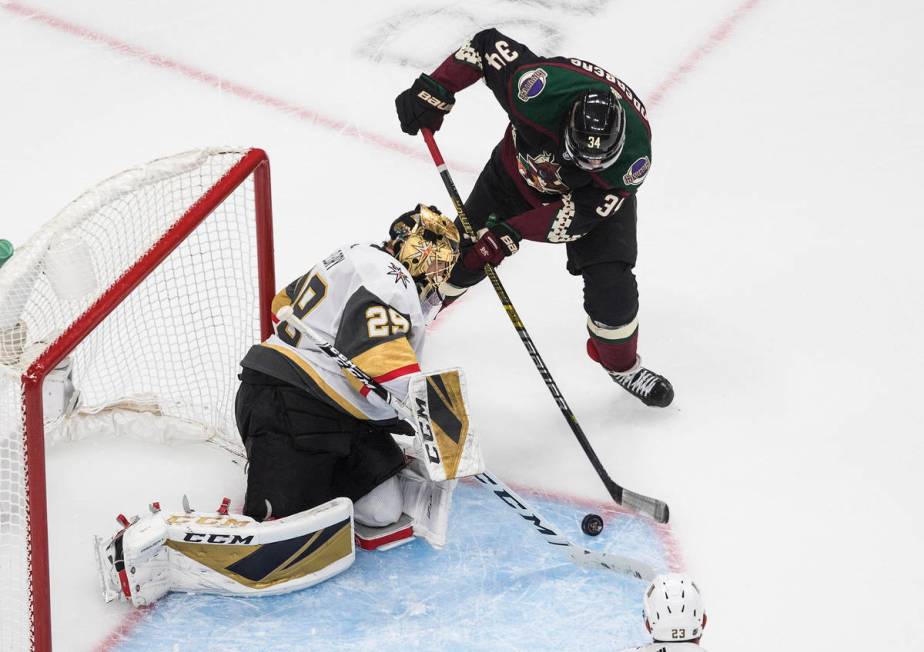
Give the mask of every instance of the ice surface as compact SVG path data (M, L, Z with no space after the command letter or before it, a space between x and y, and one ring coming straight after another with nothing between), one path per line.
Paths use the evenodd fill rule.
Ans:
M771 1L523 2L329 3L164 2L100 0L92 4L46 0L0 4L0 56L3 204L0 235L18 243L88 186L138 162L208 144L235 143L265 147L273 163L278 282L285 283L340 243L377 238L390 219L420 200L450 205L420 142L398 132L393 97L476 27L496 24L547 53L575 54L609 68L647 98L679 69L680 76L650 109L654 140L653 168L639 196L641 352L648 365L672 378L678 398L667 411L650 410L622 394L585 356L581 282L565 273L562 247L527 244L499 273L548 365L612 476L635 490L669 501L675 532L706 597L710 623L703 642L712 651L924 649L924 543L921 390L924 266L919 262L924 229L918 193L924 156L924 46L918 37L924 9L919 2ZM429 345L428 366L464 365L487 461L504 480L605 500L605 495L487 285L474 290L439 321ZM88 558L67 547L53 555L58 649L87 649L129 611L99 604ZM113 490L112 475L101 471L53 480L52 530L77 517L105 533L113 513L187 486L157 473L133 495ZM438 139L463 195L503 130L504 118L483 86L462 92ZM207 482L225 463L215 460L197 465L204 500L242 487L239 474ZM730 31L716 28L743 5L753 6Z
M237 506L243 503L244 475L242 461L214 446L188 442L158 443L133 437L92 436L78 441L57 442L47 453L50 557L52 579L52 617L55 649L68 651L95 649L121 627L131 624L136 616L132 607L125 603L104 604L92 551L91 540L94 534L107 538L121 528L115 518L120 512L129 516L144 513L151 502L160 501L165 508L180 509L183 494L188 496L194 508L205 510L216 510L222 497L228 495Z
M439 552L420 540L383 552L358 551L356 562L348 571L321 585L287 595L255 599L173 594L158 604L112 649L155 652L177 649L370 650L509 650L618 649L646 641L637 608L647 583L604 570L580 568L571 563L562 549L548 545L527 524L477 483L464 483L455 491L448 545ZM646 561L660 571L668 569L670 554L660 527L647 518L620 513L609 513L604 533L593 539L580 532L581 505L532 495L533 507L580 545L617 552Z

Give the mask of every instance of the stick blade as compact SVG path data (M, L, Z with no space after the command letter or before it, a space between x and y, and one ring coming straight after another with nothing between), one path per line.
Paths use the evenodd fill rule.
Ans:
M655 576L655 570L647 564L618 554L599 552L573 546L570 552L571 559L578 565L609 570L642 580L649 581L653 580Z
M668 505L663 501L636 493L628 490L623 490L621 504L651 517L658 523L666 523L669 521L670 513Z

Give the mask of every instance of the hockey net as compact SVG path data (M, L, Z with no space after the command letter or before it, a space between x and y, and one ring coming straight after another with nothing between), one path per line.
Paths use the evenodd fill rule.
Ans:
M119 433L140 421L149 433L152 421L172 424L160 430L206 440L240 453L233 412L238 363L249 346L269 332L269 302L274 288L268 160L261 150L218 148L184 153L123 172L83 194L46 225L0 269L0 595L0 650L49 649L51 640L44 451L53 441L84 436L84 430L105 425Z

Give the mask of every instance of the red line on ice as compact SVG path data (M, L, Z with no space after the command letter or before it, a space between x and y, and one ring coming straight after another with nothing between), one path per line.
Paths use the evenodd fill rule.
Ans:
M116 648L133 631L150 609L149 607L144 607L140 608L135 608L124 617L119 625L102 640L95 648L95 652L110 652Z
M761 0L747 0L740 5L710 32L697 48L685 57L655 89L647 95L646 106L651 107L659 105L670 90L682 82L710 54L729 37L745 16L755 9Z
M346 134L358 139L412 158L429 162L430 158L424 147L410 137L400 141L329 116L317 111L268 94L240 83L232 81L167 56L127 42L110 35L76 24L44 11L16 2L0 3L1 8L75 37L104 45L115 52L140 60L150 65L167 70L202 83L245 100L281 111L287 115L341 134ZM475 174L479 170L455 161L452 167L461 172Z
M645 518L633 510L614 503L604 504L595 500L565 492L541 490L516 483L509 483L514 490L535 497L545 496L562 503L569 503L578 507L590 510L602 516L605 522L609 521L620 516L633 516L639 518ZM646 519L662 546L671 572L682 572L685 568L681 547L674 535L670 524L662 524L650 519Z
M332 117L230 80L104 33L71 22L49 13L14 1L0 4L1 8L75 37L102 44L114 51L197 81L250 102L278 110L289 116L342 134L346 133L358 139L417 160L429 160L413 141L397 140ZM706 57L728 38L740 21L758 5L761 0L746 0L717 26L696 49L687 56L648 96L646 104L650 107L659 105L667 93L686 78ZM451 166L462 173L475 174L479 169L454 161Z

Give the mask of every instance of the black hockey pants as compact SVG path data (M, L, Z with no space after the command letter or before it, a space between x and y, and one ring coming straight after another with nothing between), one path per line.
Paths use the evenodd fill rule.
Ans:
M303 390L251 369L244 368L240 377L242 382L237 394L235 408L237 423L248 457L247 481L244 514L262 521L267 515L266 500L270 503L273 516L282 517L319 505L335 497L345 496L355 501L398 472L405 466L405 456L385 428L376 427L337 410Z

